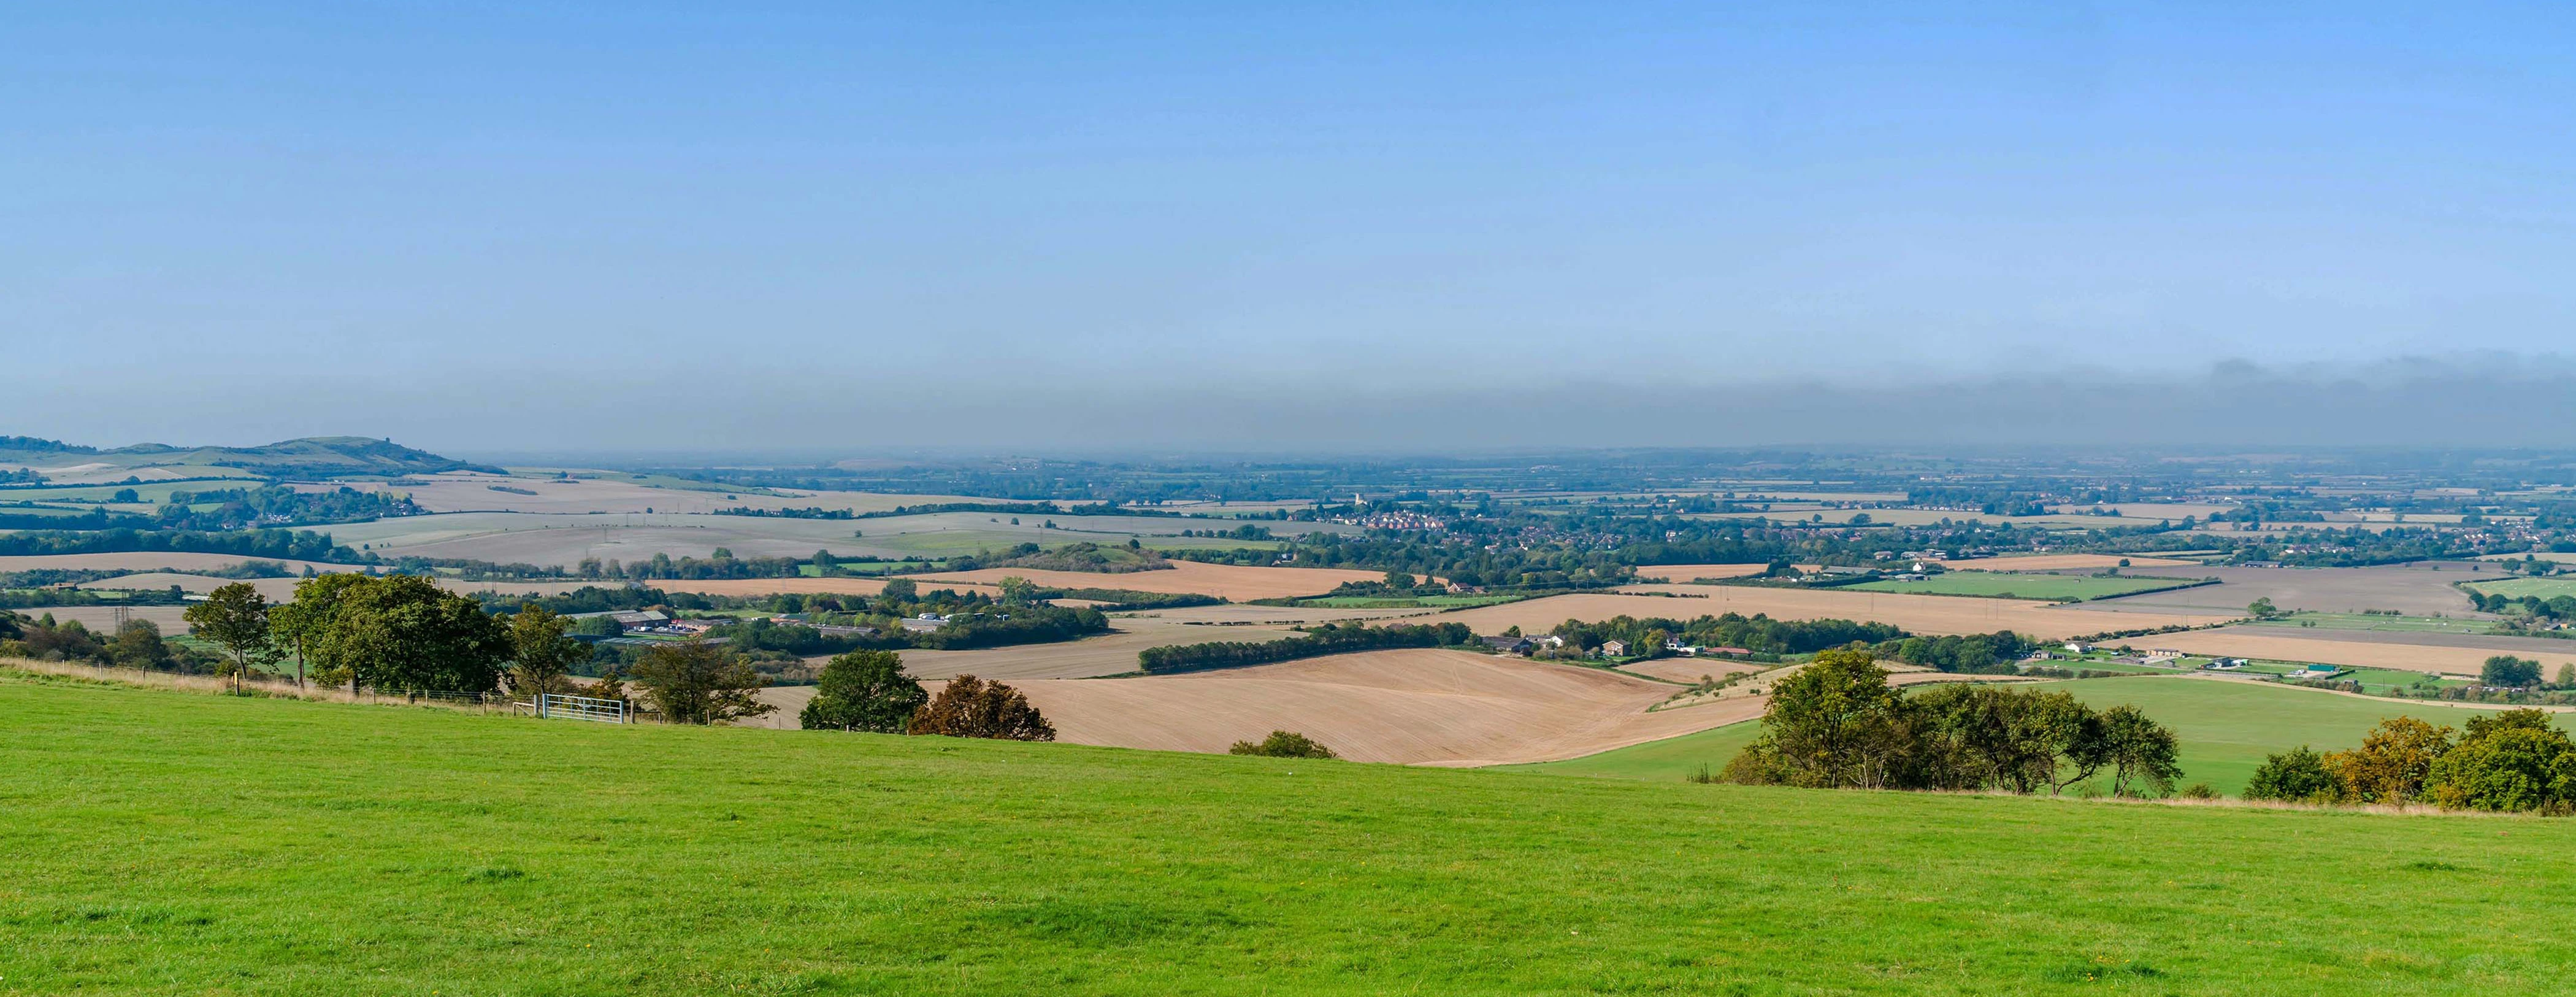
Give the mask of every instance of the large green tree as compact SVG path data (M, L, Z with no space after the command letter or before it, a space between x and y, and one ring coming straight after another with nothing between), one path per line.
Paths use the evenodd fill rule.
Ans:
M190 606L183 614L193 634L223 647L230 658L230 669L236 693L241 692L243 676L255 664L266 664L275 658L269 621L270 605L251 583L237 582L216 588L205 601Z
M341 591L315 644L334 668L346 670L353 685L371 685L381 690L483 692L495 690L502 665L513 651L502 625L475 601L447 592L423 577L395 575L351 585Z
M704 725L770 713L776 706L760 701L755 693L768 683L740 656L721 644L695 640L653 647L637 659L630 676L644 690L647 699L669 722Z
M816 695L799 714L800 725L806 729L831 729L885 733L903 733L912 715L930 700L927 692L917 680L903 671L900 656L892 651L857 650L834 657L827 662L818 679Z
M358 690L358 679L354 669L333 662L323 650L321 639L335 617L343 594L374 581L369 576L353 573L310 575L296 585L294 600L276 607L271 614L271 630L278 644L293 651L297 661L299 686L306 679L308 664L314 666L313 677L326 685L348 682L354 695Z
M590 659L590 645L567 636L568 620L540 606L528 605L509 618L508 636L512 652L512 664L507 674L513 693L533 695L563 692L568 684L566 678L573 665Z

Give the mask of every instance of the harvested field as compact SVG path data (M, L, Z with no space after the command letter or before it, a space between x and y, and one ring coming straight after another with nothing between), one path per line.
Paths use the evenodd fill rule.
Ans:
M2026 571L2095 570L2117 567L2124 558L2132 568L2187 567L2197 569L2203 567L2202 562L2167 558L2094 554L2043 554L2037 555L1945 560L1936 562L1949 569L2001 572Z
M355 566L293 560L254 558L237 555L163 552L118 553L17 556L0 556L0 573L42 569L146 571L160 569L172 569L183 572L200 572L226 569L253 560L261 560L284 565L287 570L299 573L308 566L321 573L361 570Z
M1379 651L1221 671L1109 680L1038 679L1014 682L1056 727L1062 742L1221 754L1236 740L1257 739L1276 729L1295 730L1315 738L1350 760L1464 766L1569 758L1718 726L1759 714L1762 703L1752 700L1648 713L1646 709L1671 695L1672 686L1601 670L1446 650ZM786 726L811 690L771 690L784 707L768 719Z
M1021 577L1040 585L1055 588L1101 588L1163 593L1193 593L1215 596L1238 602L1260 599L1319 595L1347 582L1376 582L1386 577L1382 572L1335 569L1222 565L1173 560L1171 569L1118 573L1101 573L1003 568L912 576L926 588L946 579L994 586L1004 577Z
M2205 625L2234 617L2222 614L2176 614L2100 613L2090 608L2099 602L2064 607L2011 600L1734 586L1642 585L1623 588L1620 593L1671 593L1679 598L1645 594L1572 594L1422 617L1422 622L1460 622L1485 635L1518 625L1525 633L1547 630L1569 618L1593 622L1621 615L1683 619L1733 612L1792 620L1831 618L1881 622L1922 634L1965 634L2007 630L2047 638L2170 625Z
M1661 565L1636 567L1636 574L1640 579L1680 583L1686 583L1699 578L1734 578L1761 574L1769 566L1765 564L1703 564L1699 565Z
M432 514L332 527L337 541L388 556L407 555L568 566L586 558L648 561L655 553L705 558L720 546L740 557L769 556L804 558L823 548L843 558L945 557L1035 543L1050 547L1082 541L1123 544L1134 537L1162 549L1263 547L1262 542L1177 537L1179 530L1201 526L1199 520L1119 516L1023 516L1016 526L1006 514L944 513L857 520L824 520L666 513L593 515L490 512ZM1309 527L1321 531L1345 531L1351 528L1325 523Z
M32 619L50 614L60 621L78 621L91 630L101 633L113 633L115 606L83 606L24 609L14 611ZM128 608L129 618L153 622L165 636L177 636L189 632L183 617L185 606L145 606Z
M199 575L155 572L121 576L83 584L75 587L92 590L125 590L166 589L175 584L188 593L203 594L223 586L245 581L271 602L290 600L299 578L276 578L241 580Z
M2271 568L2220 566L2196 567L2185 572L2193 577L2218 577L2223 584L2105 600L2087 604L2088 609L2109 612L2188 613L2240 612L2256 598L2268 598L2281 609L2355 613L2366 609L2395 610L2408 615L2446 615L2491 618L2475 613L2465 594L2450 587L2450 582L2500 577L2490 565L2480 572L2467 562L2426 562L2418 564L2354 568Z
M2542 661L2545 673L2553 673L2560 664L2576 663L2576 642L2549 639L2323 630L2307 631L2315 636L2287 636L2283 628L2250 626L2137 638L2131 644L2178 649L2195 654L2475 676L2486 658L2507 653Z
M418 485L361 485L357 487L409 493L415 502L434 512L621 513L705 513L740 507L768 510L815 507L864 513L889 511L893 508L944 503L994 503L1006 500L946 495L911 495L828 491L770 495L674 489L621 480L622 475L569 479L488 475L468 472L455 472L422 478ZM532 495L496 490L494 486L536 493Z

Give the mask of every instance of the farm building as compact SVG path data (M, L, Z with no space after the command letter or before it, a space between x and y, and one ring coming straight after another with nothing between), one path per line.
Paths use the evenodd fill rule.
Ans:
M1494 650L1505 653L1524 655L1531 653L1534 647L1534 643L1524 637L1496 636L1481 638L1485 645Z
M670 618L662 612L646 610L608 613L609 618L624 630L650 629L664 625Z
M1626 643L1616 639L1603 642L1600 649L1603 655L1617 657L1626 655L1628 649Z

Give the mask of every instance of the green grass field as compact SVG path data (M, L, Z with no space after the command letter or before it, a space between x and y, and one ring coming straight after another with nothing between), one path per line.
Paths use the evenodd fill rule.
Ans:
M2098 708L2130 703L2177 733L2185 784L2204 780L2223 793L2236 796L2266 756L2306 743L2320 751L2353 747L2383 718L2406 715L2457 729L2472 712L2437 704L2359 698L2253 682L2215 681L2172 676L2090 679L2036 684L2028 688L2066 690ZM1704 765L1717 771L1760 731L1758 722L1747 722L1566 761L1505 767L1517 771L1678 782ZM2557 714L2559 723L2576 732L2576 715Z
M2180 587L2194 583L2189 579L2141 577L2095 577L2087 575L2068 575L1974 571L1951 571L1918 581L1882 580L1846 586L1841 590L1985 597L2007 597L2051 601L2096 599Z
M2517 578L2467 583L2469 587L2486 594L2512 597L2535 596L2548 600L2563 595L2576 595L2576 577L2553 576L2541 578Z
M2250 627L2470 634L2482 636L2495 630L2493 621L2458 617L2392 616L2349 613L2301 612L2274 619L2244 622L2237 626Z
M2576 971L2576 911L2544 885L2576 879L2576 822L2148 806L1992 797L1798 791L825 733L600 726L394 707L335 706L99 686L0 674L0 835L11 873L0 885L0 994L804 994L2478 994L2554 992Z

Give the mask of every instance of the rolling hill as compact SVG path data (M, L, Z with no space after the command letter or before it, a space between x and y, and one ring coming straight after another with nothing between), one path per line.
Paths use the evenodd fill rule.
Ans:
M104 449L28 437L0 436L0 469L31 469L58 483L74 484L122 480L129 476L151 481L190 477L254 477L293 480L356 477L388 477L458 470L499 471L373 438L339 436L295 439L254 447L178 447L152 443Z

